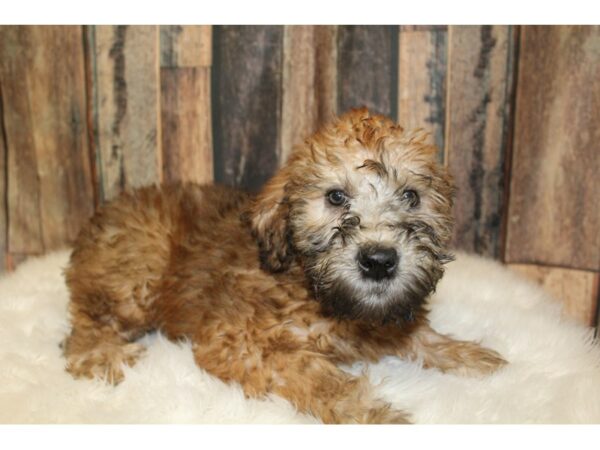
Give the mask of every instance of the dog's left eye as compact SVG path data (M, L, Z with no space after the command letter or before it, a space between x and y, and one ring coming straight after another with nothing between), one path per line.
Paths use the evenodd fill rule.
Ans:
M414 207L418 206L419 202L419 196L417 192L413 190L408 189L403 192L401 197L402 201L404 201L409 204L410 207Z
M330 203L335 206L339 206L345 203L347 197L346 196L345 192L344 192L340 190L332 190L327 193L327 198Z

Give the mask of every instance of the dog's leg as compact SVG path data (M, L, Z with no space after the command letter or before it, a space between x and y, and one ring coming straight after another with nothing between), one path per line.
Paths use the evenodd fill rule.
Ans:
M299 365L288 365L275 372L279 382L274 384L273 391L292 402L301 411L310 413L318 417L325 423L409 423L408 415L401 411L393 409L390 404L373 397L372 388L368 380L363 376L355 377L344 372L322 357L311 357L299 362Z
M67 360L66 369L76 378L84 377L91 378L98 377L116 385L123 379L123 364L132 366L145 348L141 344L129 342L108 327L96 327L92 329L86 330L74 328L71 334L63 343L64 353Z
M416 328L407 340L403 341L403 346L399 348L399 354L414 359L421 359L425 367L432 368L437 368L445 372L451 372L466 375L479 375L493 372L508 363L496 351L483 347L475 342L456 340L436 332L427 323Z
M69 335L62 344L64 354L67 361L66 369L76 378L85 377L90 378L99 377L115 385L123 380L123 363L132 366L145 349L142 345L131 341L125 333L120 332L115 324L99 323L81 314L77 319L76 324Z
M392 408L390 404L374 397L370 383L364 376L356 377L343 371L325 357L317 354L278 352L272 353L263 349L261 354L270 356L247 355L244 359L221 361L220 356L227 356L200 345L194 345L195 358L198 365L225 381L239 382L249 397L262 397L269 393L274 393L289 400L299 411L313 415L326 423L410 423L406 413Z

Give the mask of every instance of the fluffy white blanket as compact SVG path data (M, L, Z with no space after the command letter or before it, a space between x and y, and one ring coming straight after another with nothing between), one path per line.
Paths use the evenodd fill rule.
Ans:
M459 338L477 340L501 353L510 363L505 369L489 377L480 379L464 378L424 369L419 364L389 357L374 365L356 365L348 370L366 370L381 396L410 412L417 423L600 423L600 349L592 341L593 331L562 316L559 304L531 283L516 276L496 262L462 254L451 264L432 301L431 319L435 328ZM0 423L315 423L314 418L298 414L289 403L277 397L261 400L246 400L238 386L223 384L194 365L189 344L173 344L160 335L147 336L148 352L135 367L126 369L126 380L115 388L98 381L72 379L65 371L59 344L69 329L66 311L68 296L62 274L69 253L63 251L25 262L15 272L0 278Z

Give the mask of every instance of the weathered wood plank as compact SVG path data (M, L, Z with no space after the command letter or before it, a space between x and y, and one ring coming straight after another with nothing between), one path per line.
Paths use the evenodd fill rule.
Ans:
M366 106L374 112L397 118L397 92L398 26L339 26L338 32L338 109L341 113L353 107Z
M8 27L0 27L0 83L2 87L3 105L6 105L4 113L4 122L6 134L7 191L8 229L7 239L8 251L28 253L42 253L44 249L41 221L40 200L40 182L38 178L36 151L33 136L33 118L29 101L30 95L28 66L33 66L31 52L33 41L29 28L14 26Z
M280 140L283 26L216 26L213 33L214 45L212 81L214 153L215 157L215 177L216 181L257 191L278 167Z
M458 189L454 212L456 219L454 245L459 248L495 258L500 258L502 241L501 232L504 206L505 174L507 154L507 138L509 131L513 78L514 29L507 26L450 26L448 39L449 51L448 91L446 129L446 162L454 177Z
M7 215L6 192L7 176L6 155L6 144L4 132L4 128L2 87L0 83L0 273L5 271L7 268L7 258L8 254L7 241L8 232L7 225Z
M405 129L423 128L432 135L433 141L438 148L440 161L443 161L445 144L444 139L445 135L447 55L447 27L412 27L402 26L399 37L398 121Z
M401 32L420 32L427 31L425 32L438 31L447 31L448 25L400 25Z
M283 42L284 51L283 70L281 145L280 164L286 160L294 146L302 143L304 139L315 131L319 125L331 119L336 113L337 102L336 81L336 26L285 26Z
M160 27L160 61L161 67L206 67L211 65L212 61L212 28L210 25L196 26L188 26L171 25Z
M164 179L168 182L179 181L191 181L199 183L209 183L213 181L213 169L212 136L210 110L210 69L201 67L195 68L161 68L161 90L162 140Z
M15 254L35 254L64 245L75 238L81 226L93 210L93 197L90 164L86 135L84 69L82 29L76 26L37 26L33 27L0 27L0 82L2 86L8 172L8 251Z
M161 26L161 116L163 164L164 181L192 181L200 183L208 183L213 181L213 160L210 85L210 66L212 59L212 28L208 26Z
M600 270L600 186L598 179L600 164L598 145L600 138L600 27L578 26L527 26L522 28L509 212L506 258L508 262L541 263L579 269Z
M157 26L89 26L90 56L94 82L93 102L97 166L100 200L110 199L126 188L158 183L162 180L162 173L159 100L159 35Z
M539 284L551 295L563 302L565 314L588 326L594 325L597 305L598 293L599 274L595 272L568 269L527 264L509 264L510 268Z

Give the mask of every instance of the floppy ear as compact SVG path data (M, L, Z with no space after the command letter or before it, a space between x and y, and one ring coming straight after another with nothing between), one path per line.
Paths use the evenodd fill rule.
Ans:
M248 212L247 218L253 234L257 241L259 247L261 267L265 270L276 272L281 272L288 269L293 259L293 255L289 225L289 205L285 190L288 180L289 169L286 165L269 181L252 203Z

